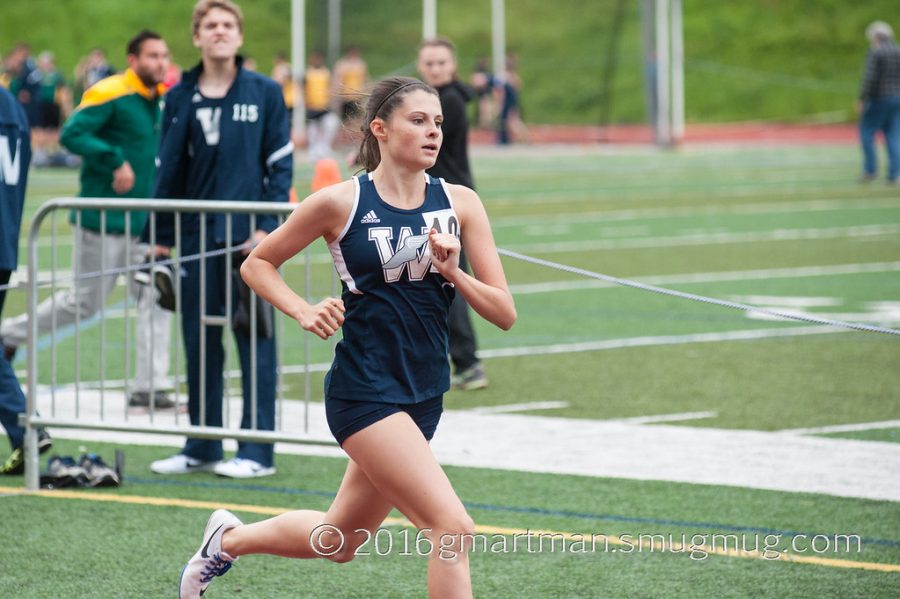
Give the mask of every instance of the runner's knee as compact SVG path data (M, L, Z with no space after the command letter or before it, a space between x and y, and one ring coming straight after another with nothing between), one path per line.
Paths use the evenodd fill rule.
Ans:
M438 553L443 557L450 555L467 552L471 546L473 537L475 533L475 523L465 510L461 509L459 513L450 514L440 519L432 529L432 540Z
M353 531L343 531L343 541L341 544L340 549L332 554L324 556L331 561L337 563L346 563L351 561L356 557L358 549L371 537L372 533Z

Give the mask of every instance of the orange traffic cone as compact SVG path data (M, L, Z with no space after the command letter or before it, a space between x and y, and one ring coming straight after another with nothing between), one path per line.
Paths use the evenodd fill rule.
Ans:
M329 158L325 158L318 160L315 164L313 178L311 184L311 190L315 192L326 187L340 182L342 179L339 167L336 160Z

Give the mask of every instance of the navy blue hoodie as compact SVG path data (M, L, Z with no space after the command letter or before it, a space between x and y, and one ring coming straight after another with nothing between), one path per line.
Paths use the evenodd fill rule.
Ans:
M28 170L31 158L30 133L28 122L23 108L6 89L0 87L0 270L16 271L18 252L18 243Z
M198 84L202 63L185 73L180 83L173 87L165 97L154 197L162 199L195 199L288 202L293 172L293 146L290 136L290 125L280 86L269 78L242 68L242 59L238 57L238 74L223 101L223 105L213 193L208 198L187 198L188 135L194 95L199 93ZM174 242L174 221L170 213L157 218L157 243L171 246ZM251 236L249 215L234 215L232 239L238 243ZM255 228L270 232L277 226L277 217L270 215L257 215ZM214 220L215 242L225 243L225 217L218 214ZM183 229L185 235L193 234L190 226Z

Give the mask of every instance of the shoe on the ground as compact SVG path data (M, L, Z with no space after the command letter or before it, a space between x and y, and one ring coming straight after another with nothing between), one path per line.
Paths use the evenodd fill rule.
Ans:
M488 385L488 380L485 373L483 365L479 362L464 370L456 374L452 379L452 384L453 388L466 391L486 388Z
M52 439L45 429L41 428L37 430L38 434L38 442L37 440L38 450L39 454L43 454L52 447Z
M863 173L858 179L860 183L869 183L877 179L877 175L873 173Z
M215 466L213 470L217 475L232 478L252 478L273 475L276 471L274 467L267 467L253 460L245 459L236 457L230 460L221 462Z
M151 270L154 285L158 293L157 303L162 308L169 311L175 311L176 307L176 298L174 272L172 265L166 264L155 264Z
M0 475L19 475L24 473L24 448L21 446L14 449L10 455L0 468ZM42 428L38 430L38 453L42 454L52 447L52 439L45 429Z
M182 474L205 471L211 471L220 462L214 461L203 461L181 454L177 454L168 458L152 462L150 469L153 472L159 474Z
M222 537L225 532L242 524L240 520L230 512L221 509L214 511L207 523L200 548L184 566L179 583L179 599L197 599L203 595L214 577L223 575L229 570L236 559L226 553L222 549Z
M81 456L80 463L81 468L85 471L87 478L87 485L91 487L110 487L119 486L120 482L119 475L103 461L99 455L93 454L86 454Z
M48 461L48 469L46 473L42 473L40 477L40 486L43 488L49 488L53 489L85 486L89 486L89 479L87 471L78 464L75 461L71 456L60 456L54 455Z
M153 392L153 404L156 409L171 409L175 407L176 403L170 396L168 392L158 390ZM147 391L133 391L129 396L129 407L149 407L151 394Z
M5 475L19 475L24 473L24 451L23 447L15 448L10 455L0 468L0 474Z

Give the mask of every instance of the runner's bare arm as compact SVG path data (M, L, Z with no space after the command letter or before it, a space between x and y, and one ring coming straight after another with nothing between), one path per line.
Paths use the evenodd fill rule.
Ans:
M329 240L336 237L348 217L351 208L354 191L353 183L348 181L320 190L302 201L285 222L269 235L254 249L241 266L241 276L258 295L295 320L306 330L325 340L335 333L343 322L344 303L338 298L328 298L316 304L310 304L291 289L278 272L278 268L286 261L303 250L319 237Z
M508 330L516 321L516 310L496 248L488 218L480 199L474 191L462 186L450 185L455 209L460 220L463 246L475 276L469 275L457 267L460 244L453 235L431 231L431 244L432 259L441 274L451 282L478 314L501 329Z

